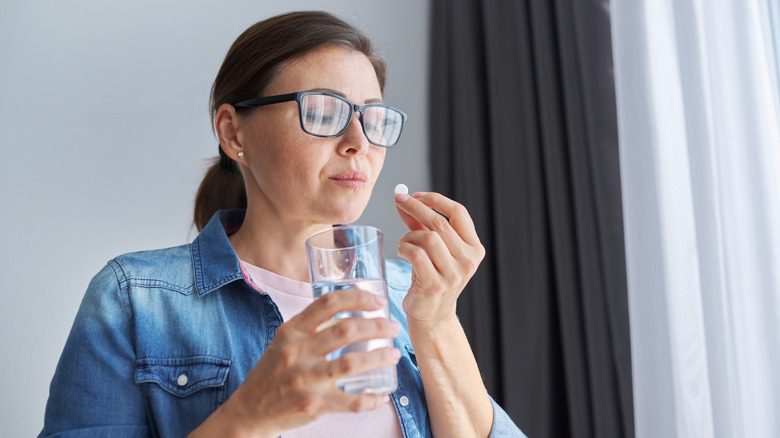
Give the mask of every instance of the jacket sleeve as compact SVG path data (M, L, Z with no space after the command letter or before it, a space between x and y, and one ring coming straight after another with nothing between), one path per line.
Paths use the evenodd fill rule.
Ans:
M492 430L491 428L490 438L507 437L527 438L525 434L518 428L509 416L491 397L491 401L493 405L494 416Z
M112 261L93 278L83 299L52 380L41 436L74 437L86 436L145 437L151 434L146 416L142 391L134 380L136 356L134 346L130 303L121 285L125 283L120 266Z

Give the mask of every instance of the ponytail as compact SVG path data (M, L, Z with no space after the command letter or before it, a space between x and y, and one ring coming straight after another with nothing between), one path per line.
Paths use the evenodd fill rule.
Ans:
M222 209L247 208L247 198L243 178L235 162L231 159L219 148L219 157L214 160L200 185L195 198L194 222L199 232L204 228L216 211Z

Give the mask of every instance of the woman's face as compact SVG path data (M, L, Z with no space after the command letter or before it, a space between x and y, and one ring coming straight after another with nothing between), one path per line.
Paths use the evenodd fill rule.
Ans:
M253 110L242 119L241 128L237 133L244 147L244 158L240 159L246 184L250 208L275 213L277 220L300 221L308 225L319 224L326 225L351 223L359 218L366 206L384 161L386 149L370 144L363 133L358 113L354 114L347 131L339 137L323 138L307 134L300 127L297 102L291 101L266 106ZM301 58L285 63L264 94L268 96L303 91L318 90L340 95L359 105L381 102L381 92L374 69L368 58L360 52L330 46L315 50Z

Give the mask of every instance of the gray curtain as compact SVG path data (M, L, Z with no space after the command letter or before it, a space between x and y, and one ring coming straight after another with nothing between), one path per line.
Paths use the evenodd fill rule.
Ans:
M471 342L489 390L527 434L534 437L630 437L634 436L630 349L616 117L608 2L589 0L432 0L431 113L431 159L434 188L468 206L488 255L461 298L458 311Z

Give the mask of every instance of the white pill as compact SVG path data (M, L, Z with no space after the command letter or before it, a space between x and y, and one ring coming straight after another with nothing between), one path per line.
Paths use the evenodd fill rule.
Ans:
M408 194L408 188L405 184L401 183L401 184L396 185L394 191L395 194Z

